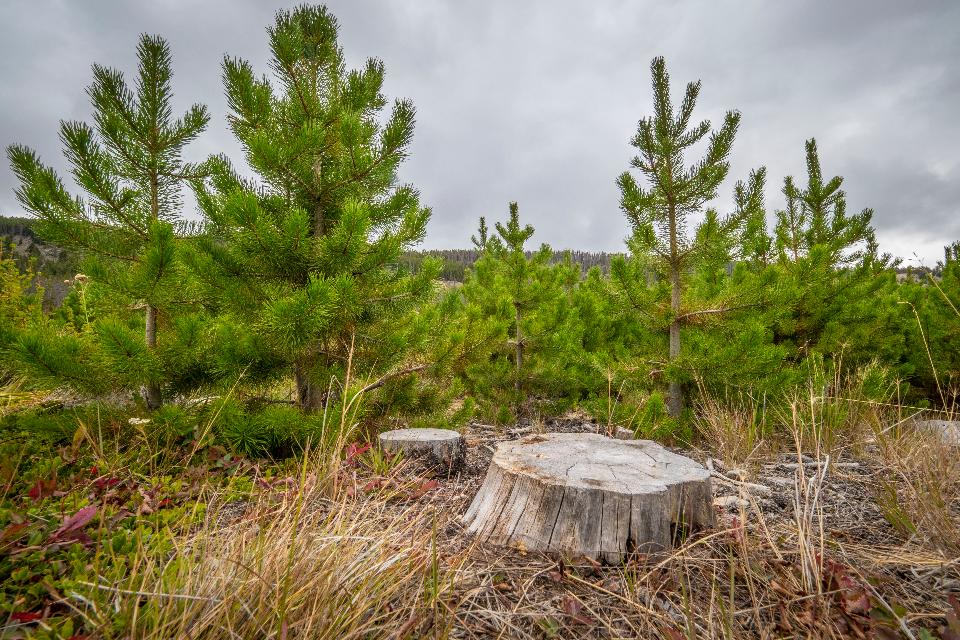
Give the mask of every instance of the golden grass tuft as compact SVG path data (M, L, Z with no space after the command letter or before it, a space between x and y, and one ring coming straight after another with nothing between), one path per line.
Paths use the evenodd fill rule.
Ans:
M76 599L86 603L108 600L108 607L82 609L90 624L108 636L136 638L299 638L444 637L451 604L451 577L462 560L448 555L436 545L437 506L423 500L402 507L384 500L350 498L345 491L331 499L330 487L306 466L298 484L285 483L252 499L239 518L223 520L230 511L212 508L195 532L175 539L169 554L141 553L128 565L127 578L113 582L86 583L87 592Z

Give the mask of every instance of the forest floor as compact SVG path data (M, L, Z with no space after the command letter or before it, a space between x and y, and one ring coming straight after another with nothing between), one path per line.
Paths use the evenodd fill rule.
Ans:
M0 637L89 638L131 637L645 638L960 638L960 501L956 500L960 466L955 452L928 442L857 434L857 445L835 447L833 454L789 451L789 447L757 447L736 464L695 448L675 448L710 467L718 522L713 529L692 532L667 555L631 557L623 566L476 543L460 521L478 489L498 443L542 431L604 431L582 416L506 428L473 423L463 429L469 455L464 470L453 476L436 476L405 460L395 464L353 443L343 456L313 455L278 463L238 458L212 447L166 466L121 425L116 426L114 452L86 425L61 452L51 482L23 472L24 463L7 454L0 467L9 468L0 529L0 564L25 586L4 585L6 623L0 627Z
M625 566L606 566L587 559L566 558L473 544L459 520L479 487L498 442L519 438L535 430L603 432L603 428L575 417L507 431L475 423L467 430L468 458L465 472L454 478L442 479L427 504L440 515L440 547L449 558L463 554L468 558L461 568L450 636L459 638L644 637L686 638L897 637L947 637L959 631L960 559L905 538L887 519L878 501L878 489L891 471L871 455L816 460L808 455L782 453L753 460L749 467L728 469L702 451L675 449L713 468L712 484L718 516L716 530L697 532L666 557L634 557Z

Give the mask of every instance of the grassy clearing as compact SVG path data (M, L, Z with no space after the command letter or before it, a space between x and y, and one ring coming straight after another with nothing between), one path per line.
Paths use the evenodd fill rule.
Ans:
M44 438L6 436L1 464L4 491L0 513L0 568L3 572L3 637L78 638L313 638L490 638L645 637L676 638L864 637L947 638L960 627L951 597L960 591L960 465L955 454L913 427L910 409L863 394L863 376L826 386L831 395L818 395L812 385L773 408L744 398L704 399L698 412L699 456L716 460L715 494L739 499L720 511L717 528L687 537L668 555L632 558L625 566L609 567L577 559L474 546L458 522L481 480L492 447L512 434L474 424L467 429L470 463L463 477L431 479L407 463L358 448L349 411L328 418L340 435L319 448L284 461L240 457L218 446L187 439L172 443L115 408L73 410L67 421ZM565 428L547 420L543 430Z
M94 628L110 628L116 617L127 621L123 628L113 628L119 636L146 638L196 637L215 638L260 637L360 638L385 637L397 632L406 637L419 637L426 629L442 629L449 618L451 574L460 559L448 557L437 547L435 534L436 505L417 503L395 511L384 501L330 500L307 466L298 484L278 483L274 490L259 494L235 522L220 522L220 512L209 512L198 530L175 540L170 554L163 556L147 553L135 556L128 577L115 583L84 583L88 590L83 597L100 600L101 606L84 611ZM98 598L89 589L102 591Z

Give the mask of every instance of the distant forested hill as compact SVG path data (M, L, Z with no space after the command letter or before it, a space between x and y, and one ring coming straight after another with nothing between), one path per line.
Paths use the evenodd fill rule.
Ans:
M5 252L12 247L13 256L22 270L28 263L33 262L33 268L41 273L40 283L46 288L48 302L56 307L67 291L63 281L74 276L78 267L77 256L39 238L34 229L35 221L29 218L0 216L0 244ZM444 261L440 279L462 283L466 269L473 265L479 255L475 249L445 249L407 252L401 258L401 264L415 271L427 256L437 257ZM613 254L604 252L576 251L568 251L573 262L581 267L583 274L595 265L607 274ZM555 262L562 260L567 253L558 251L553 258Z
M479 256L478 252L474 249L446 249L442 250L430 250L406 252L401 259L401 263L415 272L426 257L437 257L443 261L443 268L440 276L442 280L449 281L462 282L467 269L472 266ZM554 255L553 262L561 262L568 252L573 263L579 265L584 275L591 267L598 266L604 273L608 273L612 257L617 254L602 252L591 252L576 250L569 251L557 251Z
M0 244L5 254L11 246L15 260L23 270L32 260L34 269L40 272L40 283L46 290L45 299L48 305L57 306L66 294L67 288L63 281L72 277L78 271L78 257L39 238L34 230L34 220L29 218L0 216ZM436 257L444 261L440 279L447 281L462 282L466 271L479 258L476 249L444 249L405 252L400 260L401 264L415 272L426 257ZM573 263L579 265L583 274L595 266L608 274L613 253L572 250L555 252L554 262L562 261L568 252ZM939 266L932 268L898 268L899 279L913 278L922 280L926 272L932 272L935 276L939 275Z

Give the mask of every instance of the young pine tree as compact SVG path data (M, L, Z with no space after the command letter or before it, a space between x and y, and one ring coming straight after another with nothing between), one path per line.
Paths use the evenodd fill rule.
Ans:
M35 322L41 317L43 292L42 288L34 286L36 274L28 262L26 273L22 271L12 256L12 251L0 241L0 354L4 351L8 346L26 326ZM7 370L7 363L3 362L0 366L0 385L6 384L11 376L11 372Z
M681 354L681 329L686 324L724 309L701 309L684 296L690 273L698 260L716 256L716 247L728 244L744 221L736 216L721 220L715 214L709 215L704 227L690 238L687 233L689 217L701 212L705 204L714 198L729 169L728 157L740 120L739 112L728 111L720 128L712 133L709 120L691 126L691 120L700 90L700 82L689 83L679 108L674 110L670 94L669 78L663 58L657 57L651 65L654 106L654 115L641 119L631 144L639 151L630 164L647 179L648 187L642 188L628 171L617 179L621 192L621 207L634 229L629 244L633 260L632 267L621 259L614 263L612 273L615 284L629 305L656 327L665 326L668 336L668 409L673 417L679 416L683 407L683 383L685 375L678 365ZM686 164L686 152L709 134L705 155L691 166ZM661 305L664 294L669 299L666 306Z
M359 70L347 70L338 40L338 21L323 7L302 6L292 11L279 11L269 33L274 80L256 76L249 62L228 58L223 62L223 76L231 111L229 121L257 181L242 180L221 158L210 161L217 175L209 185L198 185L198 200L207 219L209 234L199 242L193 266L208 286L208 304L221 314L222 368L226 371L257 371L267 376L293 374L299 407L310 412L327 402L332 378L342 383L348 373L377 378L369 386L402 395L400 387L412 384L409 374L428 367L415 356L428 336L429 313L418 313L418 306L432 294L439 263L428 259L414 276L398 266L400 253L422 241L431 211L420 206L418 191L397 181L397 169L407 153L414 129L414 109L410 101L398 100L384 119L384 66L372 58Z
M85 363L104 362L121 385L144 385L148 407L161 406L164 375L156 353L162 320L170 321L180 296L174 230L181 214L181 184L198 176L195 168L182 161L181 151L205 129L209 118L204 106L194 105L178 120L172 113L171 56L168 44L157 36L142 35L137 50L139 64L136 85L130 89L120 71L94 64L94 79L87 91L93 106L93 125L71 121L60 122L60 135L73 177L87 198L71 196L61 178L28 147L12 144L6 152L20 184L16 195L23 206L39 219L38 232L46 239L63 247L78 250L86 257L83 269L96 283L110 290L120 305L94 327L96 355L83 356ZM58 344L50 334L23 335L17 354L38 373L80 387L95 374L78 369L76 361L84 347L72 337ZM131 333L139 324L140 339ZM143 311L131 316L130 307Z
M777 341L788 346L793 360L798 361L813 353L828 357L841 355L850 365L876 358L895 366L902 361L904 348L903 327L905 309L897 304L896 282L890 257L879 253L871 221L873 212L870 208L848 216L841 176L824 180L815 139L806 142L807 183L800 188L790 176L784 182L785 210L778 211L775 229L775 252L786 290L787 318L777 328Z
M468 273L463 286L455 295L462 300L461 315L474 316L476 331L484 335L488 346L481 357L463 371L466 386L499 421L509 421L535 396L548 401L570 404L578 392L577 372L581 364L581 328L572 304L573 291L579 279L579 270L568 259L552 264L554 253L545 243L535 252L527 253L526 244L534 234L534 227L520 223L517 203L510 203L508 222L494 224L495 234L489 234L485 219L481 218L478 234L471 239L481 256ZM503 409L513 406L513 416Z
M943 261L936 266L940 276L929 273L917 282L909 282L901 286L903 297L910 301L917 314L912 318L907 318L907 326L918 330L908 332L910 360L914 365L914 384L922 391L924 396L948 410L956 411L960 397L960 242L955 242L945 248Z

